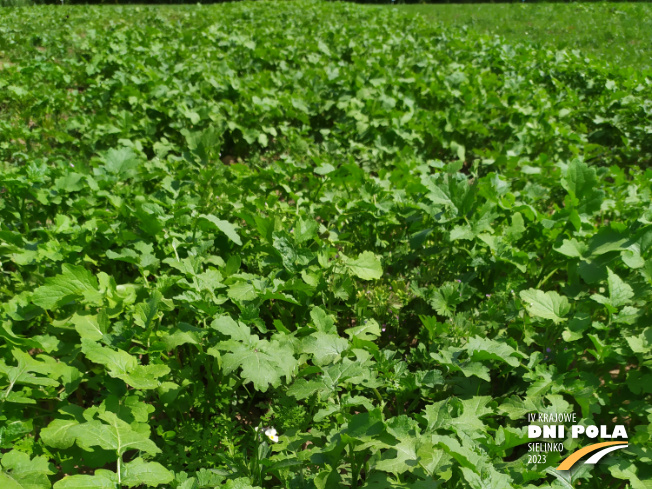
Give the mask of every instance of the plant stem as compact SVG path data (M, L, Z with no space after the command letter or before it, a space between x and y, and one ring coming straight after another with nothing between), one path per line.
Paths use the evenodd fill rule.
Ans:
M358 487L358 481L360 468L360 464L359 464L356 456L355 455L354 448L352 443L350 442L349 447L351 451L351 470L352 472L351 487L354 488Z
M555 268L538 283L536 288L538 289L539 288L547 282L547 280L557 272L559 268Z

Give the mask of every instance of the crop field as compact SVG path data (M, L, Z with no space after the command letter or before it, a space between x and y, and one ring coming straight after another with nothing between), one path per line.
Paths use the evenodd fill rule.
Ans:
M50 6L0 10L0 485L3 489L252 488L648 489L652 488L652 82L642 70L610 68L579 50L562 50L482 36L394 9L301 0L296 2L246 2L209 6ZM571 461L604 442L618 443L597 464Z
M535 45L554 46L560 49L576 50L615 67L630 67L636 71L652 72L652 2L581 2L559 3L531 3L522 1L517 3L398 5L394 7L401 11L421 15L430 22L440 22L448 28L463 29L480 34L503 36L506 41L512 43L526 42Z

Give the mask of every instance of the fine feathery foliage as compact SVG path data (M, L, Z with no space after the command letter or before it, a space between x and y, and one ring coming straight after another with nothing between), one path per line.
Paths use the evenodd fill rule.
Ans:
M352 5L301 1L169 8L36 8L0 11L0 483L10 489L163 487L176 489L227 488L453 488L457 489L612 488L648 489L651 475L652 302L652 82L646 77L607 69L573 52L532 49L433 27L418 18ZM568 473L553 469L573 450L604 439L563 438L563 451L547 451L545 461L532 462L526 425L530 413L573 414L585 425L623 425L630 446Z

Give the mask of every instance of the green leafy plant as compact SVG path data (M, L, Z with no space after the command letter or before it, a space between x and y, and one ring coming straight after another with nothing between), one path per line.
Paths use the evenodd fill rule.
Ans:
M0 95L0 482L33 489L97 487L243 488L438 487L465 488L646 487L650 478L652 245L652 148L649 141L651 84L644 74L607 68L576 53L533 48L434 27L415 17L353 5L302 1L183 7L76 7L65 12L38 7L0 12L2 62ZM569 439L538 464L528 460L527 414L575 413L585 424L625 426L630 446L566 475L553 469L585 440Z

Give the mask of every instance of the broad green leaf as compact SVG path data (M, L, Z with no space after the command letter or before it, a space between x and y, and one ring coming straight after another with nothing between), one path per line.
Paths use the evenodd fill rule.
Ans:
M107 151L104 157L105 163L105 170L110 173L124 177L133 175L133 173L138 166L138 161L136 155L131 148L121 147L123 148L116 149L112 148Z
M53 309L71 300L83 299L92 304L99 305L102 297L98 290L98 283L96 278L87 270L82 266L64 264L60 275L46 279L45 285L37 288L33 295L32 300L35 304L45 309Z
M55 419L45 428L40 431L41 440L47 445L54 448L63 449L70 448L75 442L75 434L70 432L71 428L80 424L75 420L71 420Z
M429 301L429 303L439 315L447 317L453 317L457 306L462 301L461 293L456 285L451 283L446 283L433 291Z
M297 243L303 243L307 241L316 237L319 226L315 220L309 219L305 219L301 218L295 223L294 234L294 238Z
M179 346L185 344L192 344L196 345L200 343L200 339L198 333L192 330L179 329L169 333L162 333L162 340L165 345L166 349L170 351L173 350Z
M230 349L231 351L223 356L223 363L226 374L241 367L241 375L243 379L254 384L254 388L264 393L270 385L276 387L280 384L282 375L289 379L297 363L290 349L282 348L277 342L257 344L261 348L254 348L243 345L235 345Z
M282 232L284 233L275 232L273 235L273 247L277 252L281 259L285 268L292 273L295 273L297 269L297 264L299 260L299 255L295 247L289 234Z
M554 291L545 292L537 289L529 289L520 292L520 296L529 314L533 316L552 320L556 324L567 320L564 318L570 311L570 306L566 297L560 295Z
M199 486L196 479L193 476L192 478L185 480L182 484L178 486L178 489L199 489Z
M73 427L69 428L68 432L75 436L77 444L86 450L90 450L91 447L98 446L104 449L113 451L120 457L126 450L139 450L149 454L154 455L162 451L150 440L148 435L134 431L130 425L120 419L113 413L107 411L99 415L102 421L94 420L77 425Z
M310 313L311 318L318 331L325 333L336 333L335 322L333 317L325 312L322 308L318 307L313 307Z
M460 372L466 377L476 376L490 383L489 369L481 363L476 361L460 361L457 357L462 350L456 351L448 348L444 348L436 352L431 352L430 357L440 364L455 372Z
M638 370L632 370L628 372L626 382L629 389L635 394L639 395L643 393L648 394L652 394L652 374L646 372L645 374Z
M362 367L357 362L341 363L329 366L324 370L322 375L312 380L307 380L302 378L298 379L292 384L288 390L288 395L292 396L298 399L304 399L309 397L314 394L319 394L322 398L337 390L340 385L355 383L360 383L368 380L368 375Z
M575 315L568 323L566 328L562 334L564 341L570 342L578 340L584 336L584 332L590 327L591 323L590 317L587 315Z
M300 400L308 398L314 394L327 395L334 390L332 386L328 386L323 380L315 380L297 379L287 390L288 395Z
M572 202L577 206L580 213L586 213L591 214L599 210L604 198L604 191L598 188L598 181L596 175L596 170L578 159L574 159L568 166L565 176L562 179L562 185L568 192Z
M639 247L637 245L633 245L631 249L621 251L621 258L628 267L632 269L639 269L645 267L645 259L641 256Z
M151 296L147 302L136 304L134 312L134 322L139 326L146 329L150 327L150 325L155 319L159 311L159 307L162 297L161 293L157 289Z
M467 467L461 467L461 471L468 485L473 489L492 489L496 487L501 487L507 489L513 489L512 478L505 474L497 471L492 465L488 465L485 470L477 469L473 470Z
M211 327L217 330L223 334L230 337L234 340L245 342L248 342L251 336L248 327L241 323L237 322L227 315L217 317L211 324Z
M38 456L30 459L29 455L23 452L16 450L11 450L2 456L1 463L3 472L0 472L0 482L3 482L3 487L14 489L48 489L52 486L47 476L56 473L51 470L47 457L43 456Z
M524 355L518 352L506 343L486 338L474 337L469 340L466 347L472 359L481 361L486 360L492 360L506 363L514 367L519 366L519 357L524 357Z
M570 257L574 257L581 258L585 257L588 251L588 245L582 242L577 241L575 238L569 240L564 238L562 245L554 250L566 256Z
M255 486L251 484L249 478L244 477L240 477L240 478L229 480L222 486L225 489L263 489L259 486Z
M341 354L348 348L349 342L345 339L333 334L328 334L321 332L315 332L302 341L303 351L313 355L313 360L316 365L325 365L333 363L339 359Z
M108 331L108 319L105 312L97 315L81 315L75 314L70 320L73 325L80 336L91 341L100 341Z
M652 327L647 327L640 335L627 337L625 338L632 351L635 353L645 354L648 355L652 353Z
M325 163L320 166L314 169L314 173L315 173L319 175L326 175L334 171L335 171L335 167L329 163Z
M157 364L152 364L148 365L136 365L129 373L117 375L115 376L123 380L132 387L138 389L154 389L159 387L161 383L159 379L166 376L170 373L170 369L167 365Z
M7 474L0 472L0 482L4 488L9 489L24 489L24 486L23 486L17 481L11 477Z
M611 307L613 311L614 311L631 302L631 299L634 295L632 287L626 283L616 274L611 271L611 269L607 268L609 297L598 294L591 295L591 298L597 302Z
M128 384L137 389L152 389L157 388L160 384L158 378L165 376L170 372L170 367L160 364L138 365L136 358L121 349L113 350L107 347L103 347L94 342L82 338L82 350L88 359L94 362L105 366L110 376L124 380Z
M156 462L145 462L142 458L138 458L128 463L123 465L121 483L129 487L139 486L137 485L157 486L161 484L168 484L173 481L174 475L160 464Z
M284 375L288 381L295 370L297 363L292 350L288 344L281 344L277 341L260 340L257 335L251 335L249 327L237 323L228 316L221 316L214 321L212 327L232 338L227 341L218 343L214 349L209 349L208 353L215 356L220 356L225 373L228 374L240 368L242 378L247 382L252 382L257 390L265 392L270 385L276 387L280 385L281 379ZM227 351L222 355L213 352L216 350Z
M616 231L610 228L603 228L595 235L591 239L588 244L589 248L588 253L594 257L604 255L616 251L627 251L633 244L631 240L631 236L621 231Z
M11 386L20 385L47 386L54 387L59 386L59 382L43 375L52 375L51 369L46 362L39 361L35 359L28 354L16 348L12 350L12 354L17 361L17 367L7 366L4 362L0 361L0 374L5 374ZM33 374L40 374L39 376Z
M383 270L382 269L380 259L373 253L369 251L365 251L358 256L356 260L348 259L345 261L346 265L354 275L364 280L376 280L382 277Z
M241 239L234 225L227 221L219 219L213 215L209 215L201 214L199 218L209 222L216 228L226 235L229 239L238 245L242 245Z
M451 175L447 174L442 177L438 177L422 178L422 181L430 192L427 197L433 204L448 206L455 210L453 215L463 215L467 213L473 204L475 196L475 187L471 185L467 177L459 172Z
M481 439L487 431L487 427L481 418L494 414L494 410L487 407L492 400L490 396L475 396L470 399L465 399L461 401L461 414L450 419L450 425L455 431L464 433L473 439Z
M244 281L239 281L229 286L228 291L228 296L232 299L238 301L250 301L254 299L259 295L252 283Z
M463 445L456 439L450 436L432 435L432 443L439 448L442 449L451 456L462 466L472 470L476 470L483 465L483 457L470 447L465 444Z
M109 375L116 377L125 375L136 368L137 362L136 358L132 356L128 353L120 349L114 350L108 347L104 347L92 341L83 338L81 342L82 347L82 351L85 355L87 359L95 363L103 365L107 367Z
M418 439L415 435L403 437L393 448L386 451L381 458L376 464L376 469L395 474L401 474L405 472L410 472L418 468L420 459L417 454L420 444Z
M345 331L351 339L353 338L357 338L361 340L372 341L381 335L381 329L378 323L375 319L369 319L364 321L362 325L346 329Z
M118 485L117 473L115 474L106 470L96 470L94 475L77 475L67 476L54 484L53 489L117 489Z
M427 422L427 430L432 431L438 430L447 426L451 419L451 415L449 411L449 403L445 400L441 400L427 405L424 410L426 414L422 415Z
M379 409L374 409L373 411L357 414L352 417L343 431L345 433L351 438L359 442L365 442L376 438L385 431L385 425L382 414Z

